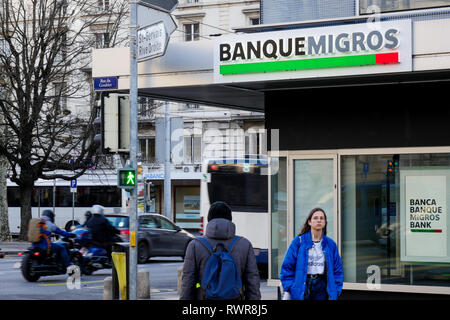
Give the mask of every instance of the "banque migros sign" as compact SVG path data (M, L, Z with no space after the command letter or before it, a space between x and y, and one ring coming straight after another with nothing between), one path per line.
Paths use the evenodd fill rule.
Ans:
M216 83L248 81L274 80L364 74L398 72L411 71L412 67L411 36L411 20L400 20L387 22L365 23L339 26L297 29L282 31L223 36L216 39L214 50L214 79Z

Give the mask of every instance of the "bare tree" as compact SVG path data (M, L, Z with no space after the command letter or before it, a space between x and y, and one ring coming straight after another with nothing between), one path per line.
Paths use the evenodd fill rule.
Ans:
M0 86L1 92L8 92L7 98L0 97L0 131L5 132L4 139L0 139L0 155L7 159L10 169L10 180L18 185L21 199L21 218L20 239L26 239L28 221L31 217L31 204L34 182L38 179L62 179L69 180L77 178L98 161L96 156L97 146L94 142L95 129L93 123L98 112L92 104L86 103L87 113L82 119L67 108L67 99L82 99L89 101L90 90L86 91L86 72L89 68L91 50L96 42L91 31L100 25L108 29L108 37L114 40L121 24L115 21L114 17L124 18L126 6L115 6L113 1L107 1L108 7L99 11L97 0L4 0L0 16L0 35L5 45L0 54L0 62L3 71Z

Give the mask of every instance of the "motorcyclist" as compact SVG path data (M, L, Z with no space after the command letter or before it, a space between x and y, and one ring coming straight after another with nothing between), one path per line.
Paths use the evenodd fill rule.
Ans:
M92 239L93 243L105 249L109 258L111 259L112 247L114 235L120 234L120 231L113 226L104 216L104 207L100 205L94 205L92 208L92 216L86 223L86 227L91 231L92 235Z
M82 226L80 226L84 228L87 227L87 223L88 221L92 216L92 212L89 210L87 210L84 215L85 216L85 220Z
M49 250L50 253L55 253L59 254L64 265L67 269L67 273L71 273L73 264L70 259L65 247L61 244L50 241L50 237L53 233L59 235L63 237L74 238L76 237L76 235L65 231L56 226L54 222L55 216L54 212L48 209L43 211L41 221L45 222L46 227L41 227L41 236L38 242L31 243L33 247L38 247L44 250Z

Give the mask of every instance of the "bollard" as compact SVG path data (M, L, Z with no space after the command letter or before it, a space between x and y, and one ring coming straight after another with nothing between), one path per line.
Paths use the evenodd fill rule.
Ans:
M127 276L128 272L127 263L127 256L125 252L113 252L112 255L113 262L115 269L119 286L120 298L122 300L127 300L128 298L128 281Z
M178 295L182 294L181 293L181 287L182 275L183 267L179 267L178 270L178 274L177 291Z
M105 277L104 283L103 300L113 300L112 285L112 277L107 277L106 279Z
M112 300L123 299L128 299L129 295L129 285L128 287L129 279L129 266L128 268L129 261L128 257L129 253L129 243L114 243L112 252L113 251L112 255L113 259L112 268ZM122 287L122 291L121 293L120 286L120 282ZM116 261L114 261L114 256L116 257ZM120 255L121 258L117 259ZM125 260L123 255L125 254ZM119 262L117 266L116 262Z
M138 272L137 295L138 299L150 299L150 282L149 271L147 270L139 270Z

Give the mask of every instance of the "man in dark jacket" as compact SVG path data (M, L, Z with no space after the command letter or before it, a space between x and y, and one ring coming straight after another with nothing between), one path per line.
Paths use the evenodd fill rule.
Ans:
M197 284L201 282L204 269L207 261L210 256L209 251L198 239L190 242L187 248L184 263L182 276L180 300L199 300L201 291ZM240 271L243 287L244 299L249 300L261 300L260 287L260 279L255 256L252 245L246 238L242 237L235 244L231 253ZM227 248L235 236L235 225L232 221L232 213L230 208L225 202L216 202L211 205L208 215L205 238L214 248L218 242L223 243Z
M93 243L100 246L106 250L109 258L111 257L112 247L114 236L116 234L120 234L120 231L113 226L111 224L104 216L104 210L103 206L99 205L94 205L92 208L92 216L86 221L85 226L92 232L92 239Z

